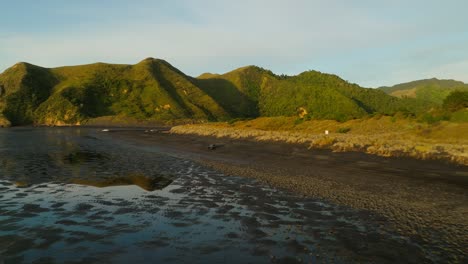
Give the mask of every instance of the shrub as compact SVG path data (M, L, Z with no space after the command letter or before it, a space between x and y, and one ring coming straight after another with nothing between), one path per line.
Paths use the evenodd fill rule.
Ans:
M325 136L320 138L319 138L311 143L311 147L324 148L330 147L331 146L338 141L336 139L335 137Z
M459 111L452 113L451 116L450 121L455 122L468 122L468 110L459 110Z
M454 91L447 96L444 101L443 104L444 109L454 112L461 109L468 108L468 91Z
M424 113L419 119L420 122L424 122L429 124L433 124L442 121L446 120L445 121L450 119L450 117L448 114L444 113Z
M337 133L346 133L350 131L352 129L349 127L342 127L337 129Z
M298 125L304 122L305 121L304 118L299 118L294 121L294 125Z

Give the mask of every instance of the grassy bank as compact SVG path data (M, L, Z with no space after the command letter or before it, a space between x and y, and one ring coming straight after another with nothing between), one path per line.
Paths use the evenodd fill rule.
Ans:
M191 134L239 139L249 139L261 141L277 141L290 143L305 144L312 148L324 148L342 152L347 151L357 151L382 156L396 156L411 157L421 159L435 159L446 160L460 164L468 165L468 123L458 123L443 121L430 124L418 122L417 120L400 117L377 116L372 118L351 120L346 122L339 122L331 120L305 120L292 117L259 118L254 120L230 122L175 126L170 130L174 134ZM330 131L328 135L324 134L326 130Z
M0 115L0 127L10 127L11 125L11 124L1 113Z

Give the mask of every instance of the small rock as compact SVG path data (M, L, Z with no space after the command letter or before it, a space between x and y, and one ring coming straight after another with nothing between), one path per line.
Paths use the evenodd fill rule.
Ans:
M208 147L208 149L213 150L215 150L217 147L218 146L214 144L210 144Z

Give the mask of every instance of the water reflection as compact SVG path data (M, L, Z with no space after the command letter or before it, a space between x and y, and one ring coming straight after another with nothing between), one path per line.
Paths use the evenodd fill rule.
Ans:
M0 163L8 165L0 167L0 262L13 263L52 262L93 263L300 263L318 262L333 263L362 262L395 263L402 259L415 263L426 262L423 250L415 242L386 232L381 227L385 222L368 213L337 206L315 199L301 197L266 186L251 179L226 176L188 161L170 157L150 148L130 145L107 138L92 130L74 129L34 129L29 131L19 130L0 130ZM19 189L14 183L23 178L28 184Z
M147 191L152 191L162 189L170 184L172 181L170 178L162 176L156 176L150 177L143 175L137 174L133 174L125 177L110 177L106 179L75 179L71 180L71 183L84 185L97 187L101 188L114 186L133 185L137 186Z
M129 149L115 144L115 142L111 142L95 130L90 129L60 128L52 129L48 128L30 129L22 129L0 130L0 174L4 179L24 183L24 185L37 184L45 182L57 182L64 183L79 180L94 182L106 181L110 178L125 178L131 175L142 175L150 178L169 175L168 164L161 166L157 161L162 158L160 153L150 157L148 153L133 149Z
M76 165L80 165L84 163L90 163L97 162L102 160L106 160L109 158L104 155L100 153L84 151L78 151L69 154L64 157L64 161L71 164Z

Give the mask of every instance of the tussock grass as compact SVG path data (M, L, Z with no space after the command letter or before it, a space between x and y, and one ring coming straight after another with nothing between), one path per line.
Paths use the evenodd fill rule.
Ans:
M4 116L0 114L0 127L10 127L11 125L11 124Z
M232 124L224 123L212 123L193 125L176 126L171 129L171 133L180 134L193 134L205 136L224 137L236 139L248 139L262 141L272 141L301 144L305 144L310 148L324 148L339 152L356 151L387 157L394 156L411 157L421 159L435 159L446 160L460 164L468 165L468 123L453 123L445 121L434 124L419 123L413 119L393 119L389 117L383 116L364 119L351 120L343 123L331 120L309 120L296 125L295 118L284 117L270 118L260 118L252 120L236 122ZM350 128L347 133L336 133L342 127ZM331 134L325 135L324 130L329 130Z

